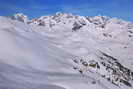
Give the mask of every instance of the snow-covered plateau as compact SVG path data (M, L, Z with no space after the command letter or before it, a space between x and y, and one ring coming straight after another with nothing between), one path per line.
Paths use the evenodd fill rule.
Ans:
M10 17L0 16L0 89L133 89L133 23L125 21L120 19L103 16L96 16L92 17L86 16L80 16L67 13L57 13L53 15L44 16L30 20L26 15L20 13Z

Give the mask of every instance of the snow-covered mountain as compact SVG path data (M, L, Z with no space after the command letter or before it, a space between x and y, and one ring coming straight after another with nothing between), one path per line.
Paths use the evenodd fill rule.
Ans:
M11 18L14 20L17 20L22 22L27 23L29 19L28 18L27 16L22 13L16 13L18 14L14 14Z
M115 18L104 16L87 17L81 16L65 13L56 13L55 15L45 16L29 20L27 16L23 14L17 14L10 18L6 17L0 17L0 63L0 89L90 89L88 88L95 89L133 89L133 57L132 53L133 49L133 23L125 21Z

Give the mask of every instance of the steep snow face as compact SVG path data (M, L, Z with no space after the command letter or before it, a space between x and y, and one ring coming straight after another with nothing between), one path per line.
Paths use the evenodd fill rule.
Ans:
M132 79L133 81L132 63L133 63L132 59L133 57L132 53L133 47L132 48L133 24L128 22L127 22L113 18L109 18L105 16L87 17L80 16L76 16L71 14L61 13L56 13L55 15L47 16L43 16L37 19L32 20L27 22L27 24L21 22L17 20L13 20L9 18L4 17L0 17L0 49L0 79L1 83L0 84L0 88L13 89L35 89L33 88L42 89L91 89L132 89L133 84Z

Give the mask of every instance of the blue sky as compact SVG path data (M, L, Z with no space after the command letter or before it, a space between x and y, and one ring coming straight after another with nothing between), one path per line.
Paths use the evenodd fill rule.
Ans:
M132 21L133 23L133 0L0 0L0 15L7 16L14 15L12 14L21 12L27 15L31 18L40 17L38 16L53 14L57 12L64 12L76 14L85 16L89 16L104 15L112 17L117 17L128 21Z

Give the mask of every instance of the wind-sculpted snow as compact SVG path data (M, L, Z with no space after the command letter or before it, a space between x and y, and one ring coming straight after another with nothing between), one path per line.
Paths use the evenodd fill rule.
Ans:
M131 86L124 85L123 83L114 84L111 82L114 78L110 77L111 75L106 68L101 62L108 64L109 57L107 57L98 51L103 52L112 56L117 59L116 63L117 62L121 65L123 69L130 70L132 73L132 62L133 64L132 58L133 58L132 54L133 46L132 48L133 32L132 23L127 22L103 16L91 17L76 16L71 14L67 14L57 13L56 15L48 16L43 16L37 19L34 19L30 21L26 21L27 17L21 14L15 15L15 19L11 19L6 17L0 17L0 89L91 89L132 89L132 84L133 86L132 80L129 80ZM108 76L113 79L110 81L107 80ZM105 60L101 60L102 56ZM114 61L110 62L115 64Z

